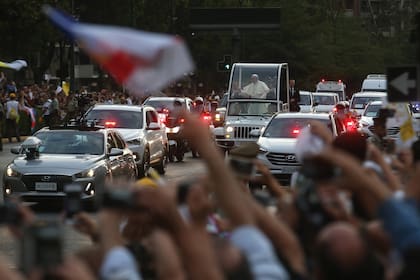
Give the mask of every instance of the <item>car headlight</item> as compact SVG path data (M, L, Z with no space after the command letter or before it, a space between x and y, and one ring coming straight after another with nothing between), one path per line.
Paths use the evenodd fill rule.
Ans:
M229 125L226 129L226 133L232 133L234 130L234 128L230 126Z
M95 173L95 170L93 169L90 169L86 170L76 174L76 177L79 178L90 178L94 177Z
M169 133L178 133L180 129L180 127L178 126L171 128L166 127L166 132Z
M264 154L268 152L269 151L262 147L259 148L259 153L262 154Z
M14 169L12 164L11 164L7 166L6 171L6 175L9 177L16 177L20 176L20 173Z

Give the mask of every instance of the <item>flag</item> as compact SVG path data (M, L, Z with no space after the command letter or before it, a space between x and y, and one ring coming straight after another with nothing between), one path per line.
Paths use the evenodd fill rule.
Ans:
M153 91L161 89L170 83L193 70L194 66L188 50L183 40L179 37L136 30L130 28L82 23L76 21L68 15L60 11L49 6L44 6L43 11L55 25L65 33L70 39L76 41L79 47L83 50L115 79L119 83L133 93L141 96L146 90Z
M15 60L14 62L8 63L0 61L0 67L6 68L13 69L17 71L24 67L27 67L27 62L24 60Z

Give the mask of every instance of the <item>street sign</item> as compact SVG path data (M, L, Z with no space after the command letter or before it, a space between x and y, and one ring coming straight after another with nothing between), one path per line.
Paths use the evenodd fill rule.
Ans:
M418 66L406 66L402 67L391 67L387 69L387 78L388 102L406 102L419 100L420 92L420 81L419 77L420 71L418 71Z

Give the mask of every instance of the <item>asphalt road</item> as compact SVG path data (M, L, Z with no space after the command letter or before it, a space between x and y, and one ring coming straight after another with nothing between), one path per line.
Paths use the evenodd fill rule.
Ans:
M169 163L164 178L169 181L179 182L192 176L196 176L205 173L205 168L200 159L193 159L190 153L187 153L183 162ZM4 227L0 227L0 255L6 258L6 262L12 267L16 267L19 251L19 242L16 241L10 233L8 229ZM72 226L67 223L64 227L64 233L63 237L64 243L64 250L65 254L72 252L90 243L89 239L73 230ZM3 186L2 181L4 170L7 164L16 156L9 151L12 147L18 145L15 143L8 144L3 144L3 151L0 152L0 186L2 191ZM3 200L2 194L1 201ZM46 215L44 214L38 214L39 215Z

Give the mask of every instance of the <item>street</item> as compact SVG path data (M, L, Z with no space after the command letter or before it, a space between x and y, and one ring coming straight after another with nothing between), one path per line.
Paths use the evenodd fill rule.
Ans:
M205 169L202 163L199 159L193 159L189 152L185 157L183 162L168 163L166 174L164 178L168 180L177 182L187 178L191 175L196 176L205 172ZM11 267L16 267L19 251L19 245L6 227L0 227L0 254L5 257ZM66 254L91 243L89 239L75 231L69 223L64 226L64 253ZM16 156L9 151L17 143L13 143L9 144L3 144L3 150L0 154L0 187L3 188L2 179L4 170L7 164ZM3 199L2 194L1 196L1 202Z

